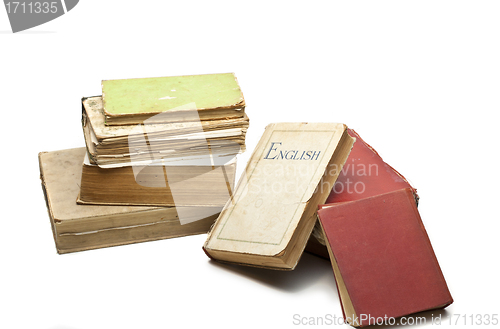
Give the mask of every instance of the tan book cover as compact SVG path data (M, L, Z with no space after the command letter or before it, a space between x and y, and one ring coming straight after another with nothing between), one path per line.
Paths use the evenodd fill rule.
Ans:
M227 203L210 232L203 248L209 257L217 260L255 266L289 270L295 268L302 253L315 223L317 206L326 200L347 158L355 140L347 133L345 125L334 123L276 123L268 125L251 157L234 193L234 197Z
M221 207L158 207L77 205L76 200L80 189L79 185L82 171L82 164L85 153L85 147L67 150L39 153L39 161L42 186L44 193L56 246L58 253L65 253L140 242L195 234L206 233L220 212Z

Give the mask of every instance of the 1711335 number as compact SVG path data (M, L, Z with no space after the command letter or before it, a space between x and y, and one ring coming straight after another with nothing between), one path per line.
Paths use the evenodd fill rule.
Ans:
M28 13L33 13L37 14L42 13L57 13L58 9L58 2L50 2L28 1L22 2L9 2L5 3L8 14L23 13L23 14Z

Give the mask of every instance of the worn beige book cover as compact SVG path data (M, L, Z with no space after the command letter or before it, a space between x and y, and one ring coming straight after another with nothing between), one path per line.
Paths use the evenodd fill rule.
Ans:
M223 207L161 207L77 205L76 200L80 189L79 185L82 171L82 163L85 153L85 148L72 149L50 152L43 152L39 154L39 162L42 186L46 202L56 246L58 253L66 253L147 241L197 234L206 233Z
M249 161L232 198L228 201L216 222L209 233L203 248L209 257L217 260L269 268L290 270L295 268L302 253L315 223L317 206L326 200L347 158L355 140L347 133L345 125L334 123L276 123L268 125Z

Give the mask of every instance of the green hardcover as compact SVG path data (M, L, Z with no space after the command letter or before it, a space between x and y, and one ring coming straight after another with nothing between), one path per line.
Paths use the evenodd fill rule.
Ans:
M229 109L244 107L244 99L234 73L225 73L223 74L213 74L165 77L109 80L102 81L103 103L106 116L157 114L177 108L190 103L195 103L198 110Z

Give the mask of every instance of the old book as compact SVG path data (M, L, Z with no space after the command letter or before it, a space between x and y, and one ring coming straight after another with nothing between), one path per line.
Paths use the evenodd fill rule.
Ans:
M316 220L316 211L318 204L324 203L354 143L354 139L348 135L345 125L333 123L276 123L268 125L250 159L233 196L226 205L209 233L203 248L209 257L221 261L268 268L290 270L295 268L302 253Z
M84 135L91 162L105 168L132 166L134 162L149 161L153 159L160 159L171 162L183 162L187 159L198 159L198 162L211 158L218 164L237 154L245 151L245 136L250 122L245 113L242 117L207 121L195 120L184 122L177 122L156 124L147 119L140 125L106 126L103 105L102 96L82 98L82 123ZM198 113L190 111L191 115L197 118Z
M195 234L206 233L220 212L221 207L156 207L124 206L105 206L77 205L76 199L80 190L79 186L82 172L82 163L85 153L85 148L72 149L52 152L43 152L39 154L39 160L42 184L56 246L58 253L66 253L91 249L134 243L182 236Z
M341 302L345 320L353 326L364 326L381 322L388 318L395 318L423 311L445 307L453 302L452 298L417 209L412 190L408 188L349 202L343 202L318 210L318 216L327 238L327 244Z
M109 80L102 81L102 87L104 110L107 125L139 124L148 119L152 119L155 123L187 121L191 120L180 107L193 102L201 120L207 120L237 118L244 116L245 101L234 73L225 73L223 74L210 74L148 78ZM156 116L158 113L170 112L168 116Z
M78 204L169 206L198 206L223 207L232 194L235 179L236 159L223 166L167 165L157 164L131 167L103 168L90 163L86 154L83 164L80 191L78 199Z
M401 189L408 188L412 190L416 202L418 205L418 199L417 190L411 186L407 179L383 160L376 150L362 139L358 133L351 129L347 131L352 137L356 138L356 142L342 171L325 203L326 204L357 200Z
M406 188L411 188L417 205L419 199L416 189L412 187L405 177L384 161L374 148L367 143L353 129L348 129L349 136L356 138L356 142L333 188L324 205L320 205L320 208L329 206L338 203L358 200ZM305 250L322 257L328 258L328 252L326 248L323 234L318 222Z

